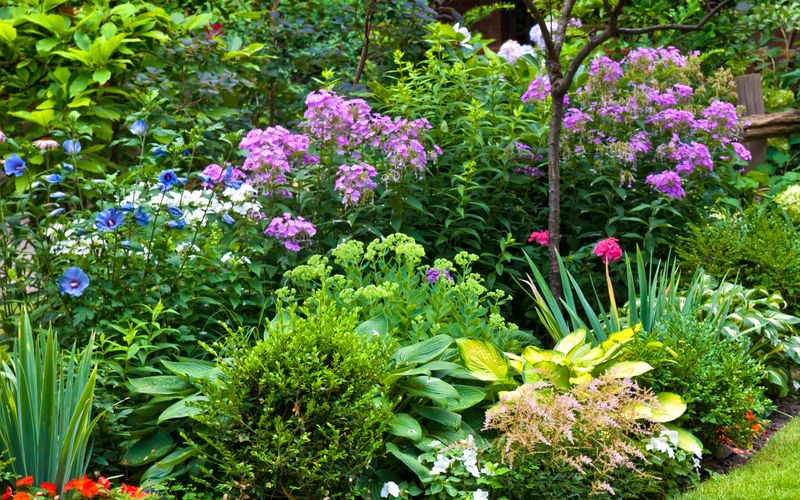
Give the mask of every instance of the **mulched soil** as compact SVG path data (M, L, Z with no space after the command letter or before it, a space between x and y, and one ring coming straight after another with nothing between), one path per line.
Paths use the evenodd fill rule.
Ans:
M752 457L754 453L763 448L774 433L791 421L796 416L800 413L800 399L786 399L778 402L778 409L770 415L771 423L767 428L767 432L759 439L755 442L752 449L730 448L731 453L727 456L723 458L716 457L712 455L704 459L702 468L722 474L726 473L735 468L745 463Z

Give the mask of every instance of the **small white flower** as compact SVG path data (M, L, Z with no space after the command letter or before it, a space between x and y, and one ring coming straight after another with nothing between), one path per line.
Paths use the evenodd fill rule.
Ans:
M488 492L483 491L482 489L479 489L474 492L473 493L473 500L488 500L489 498Z
M472 48L469 42L471 39L471 34L466 26L462 26L458 23L453 24L453 29L458 33L465 37L460 42L460 46L467 48Z
M431 475L437 475L446 472L450 465L454 460L449 458L442 454L438 454L435 462L430 472Z
M393 481L389 481L383 485L383 487L380 493L381 498L395 497L395 498L400 496L400 489L398 485Z

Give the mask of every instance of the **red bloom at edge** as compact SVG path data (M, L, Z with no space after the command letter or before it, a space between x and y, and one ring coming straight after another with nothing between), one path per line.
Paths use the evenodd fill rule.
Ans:
M64 491L69 491L73 489L81 494L85 498L92 498L99 493L98 484L91 480L85 475L80 479L74 479L68 482L64 487Z
M140 487L136 486L129 486L122 482L120 489L122 493L133 499L140 499L148 497L149 495L143 491L142 491Z
M549 233L546 229L545 230L532 232L528 240L528 242L534 241L541 245L547 245L549 241Z
M618 261L623 252L618 243L617 239L613 237L609 237L596 243L593 251L595 255L602 258L604 264L608 264L613 261L614 262Z
M0 497L0 500L8 500L12 495L12 488L8 486L6 492L3 493L2 497Z
M43 482L40 487L45 490L46 490L51 494L49 495L56 496L58 493L55 484L51 483Z
M112 488L112 483L106 478L102 476L97 480L97 484L102 487L107 491L110 491Z
M25 492L18 492L16 493L15 493L12 500L30 500L31 496L29 493Z
M17 479L16 485L17 487L24 486L28 486L32 485L34 481L32 476L27 476L18 480Z

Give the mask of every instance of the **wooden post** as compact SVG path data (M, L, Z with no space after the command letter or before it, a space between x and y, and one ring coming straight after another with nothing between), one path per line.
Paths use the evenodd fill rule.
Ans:
M741 76L736 78L737 93L739 104L745 106L745 112L743 116L760 115L765 113L765 107L763 98L762 83L761 75L756 73ZM765 138L750 140L744 142L745 147L750 151L752 158L749 163L749 170L757 165L766 161L766 153L767 143Z

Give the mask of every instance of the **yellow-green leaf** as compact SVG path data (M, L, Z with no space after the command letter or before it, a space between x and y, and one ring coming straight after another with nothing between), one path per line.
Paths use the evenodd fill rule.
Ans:
M506 381L509 377L509 363L501 351L491 344L479 339L469 339L461 338L456 340L459 351L466 367L472 375L481 380L488 381Z

